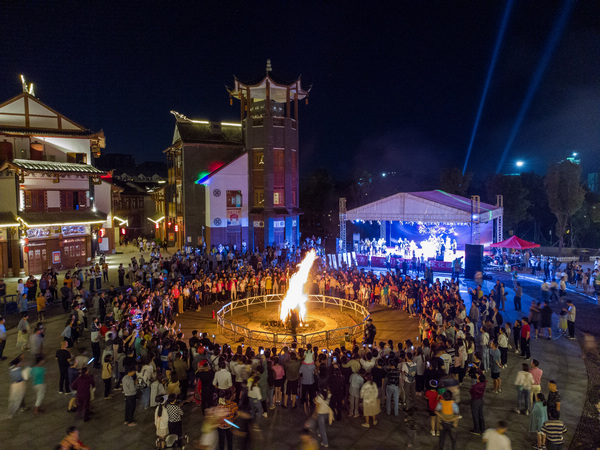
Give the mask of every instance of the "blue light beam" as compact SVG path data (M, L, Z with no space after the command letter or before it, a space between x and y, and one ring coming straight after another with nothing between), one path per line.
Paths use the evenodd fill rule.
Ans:
M465 174L472 149L485 102L492 77L498 57L499 52L507 26L511 10L512 10L513 0L509 0L506 7L502 20L499 32L496 41L491 62L488 71L486 80L477 113L468 148L468 150L463 169L462 174Z
M567 0L563 2L563 7L558 18L555 23L545 47L544 52L531 81L529 89L523 101L510 133L509 137L496 170L497 175L499 173L521 128L524 119L549 63L554 51L556 48L575 2L575 0Z

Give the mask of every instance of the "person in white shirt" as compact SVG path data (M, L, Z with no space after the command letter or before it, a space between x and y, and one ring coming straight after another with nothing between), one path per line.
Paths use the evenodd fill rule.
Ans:
M544 280L541 286L541 291L542 301L544 301L544 303L547 299L548 301L550 289L549 285L546 280Z
M222 390L226 390L232 387L233 383L231 373L227 370L225 361L219 361L219 366L220 370L216 372L214 377L213 384L217 389Z
M486 450L510 450L512 449L510 440L505 434L508 428L506 421L500 420L495 428L486 430L482 437L483 442L486 444Z
M529 403L530 401L530 394L534 380L532 373L529 370L529 365L526 363L522 363L522 370L518 372L517 377L514 383L518 388L518 400L517 407L513 410L518 414L524 414L529 415L530 407Z

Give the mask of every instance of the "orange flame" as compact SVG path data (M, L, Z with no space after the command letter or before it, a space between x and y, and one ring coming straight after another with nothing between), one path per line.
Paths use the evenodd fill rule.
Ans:
M306 315L306 302L308 298L304 292L304 285L308 278L310 270L316 258L316 254L315 250L310 250L300 265L299 270L290 279L289 288L281 304L280 319L284 322L287 320L288 316L292 310L297 310L299 314L299 318L304 322Z

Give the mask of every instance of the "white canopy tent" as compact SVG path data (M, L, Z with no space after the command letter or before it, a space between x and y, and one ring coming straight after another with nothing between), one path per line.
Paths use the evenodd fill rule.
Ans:
M480 202L479 197L466 198L439 190L405 193L399 193L347 211L340 211L340 241L341 249L345 252L346 234L346 221L379 221L382 225L382 233L386 230L383 224L387 221L458 224L472 224L474 231L475 243L478 243L478 227L480 223L487 223L492 221L495 229L493 239L494 243L503 238L503 214L502 197L498 196L498 206Z
M346 214L346 220L367 220L439 223L470 223L473 221L486 222L503 216L503 207L479 202L475 202L471 199L452 194L440 190L428 191L396 194L354 209L348 210Z

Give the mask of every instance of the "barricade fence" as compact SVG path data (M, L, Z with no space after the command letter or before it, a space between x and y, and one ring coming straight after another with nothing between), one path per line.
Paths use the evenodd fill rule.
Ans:
M284 294L272 294L235 300L223 306L216 314L217 327L219 332L233 341L249 345L270 347L288 345L295 341L304 346L309 343L320 348L332 348L340 346L343 341L348 348L354 340L361 341L363 336L365 324L370 315L368 309L362 305L354 301L336 297L317 295L308 295L307 304L320 305L324 308L331 307L339 307L342 312L344 309L351 310L362 319L359 323L349 326L309 333L277 333L251 329L238 324L227 318L227 315L232 316L234 311L244 308L248 312L251 306L263 305L266 310L268 304L279 304L284 298Z

